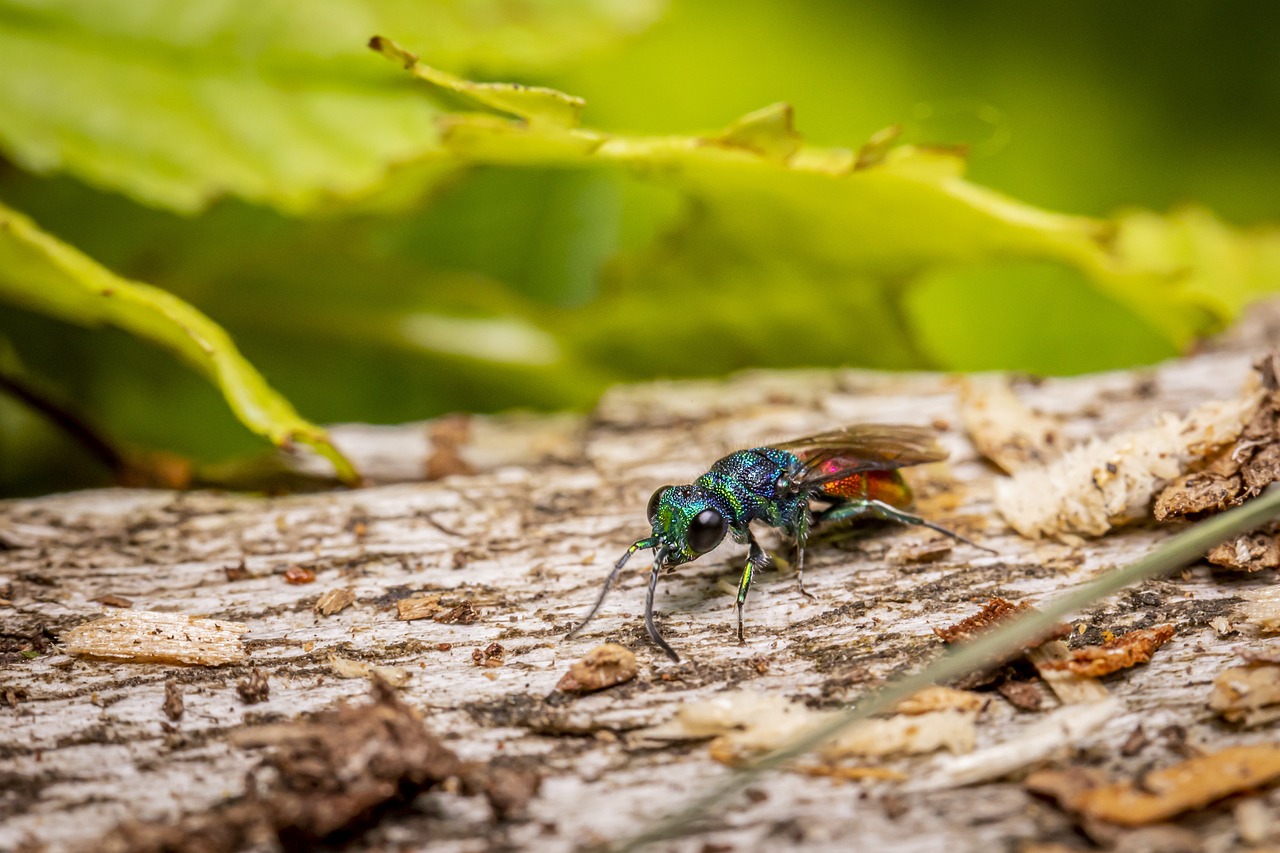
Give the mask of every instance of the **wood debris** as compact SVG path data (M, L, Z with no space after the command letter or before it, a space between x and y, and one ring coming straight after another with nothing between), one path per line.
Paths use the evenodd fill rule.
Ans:
M1207 560L1216 565L1249 572L1280 567L1280 541L1277 537L1280 532L1280 527L1273 524L1220 544L1211 549L1206 556Z
M996 692L1017 708L1024 711L1038 711L1044 708L1048 697L1041 685L1036 681L1005 680L996 685Z
M392 687L398 688L407 683L411 676L411 671L401 667L370 664L366 662L344 658L331 654L329 661L331 671L340 678L380 678Z
M975 692L943 686L931 686L923 689L894 706L893 713L909 715L916 715L945 710L957 710L979 712L987 705L987 698Z
M288 567L283 575L285 582L296 585L303 585L313 583L316 578L314 570L299 566L294 565Z
M593 649L581 660L574 663L556 685L558 691L573 693L586 693L600 690L630 681L636 676L638 670L635 655L628 649L615 643L605 643Z
M1051 640L1034 649L1029 650L1027 655L1041 678L1050 688L1063 705L1091 703L1103 700L1108 696L1107 688L1091 676L1064 667L1072 658L1072 652L1063 640Z
M948 644L952 644L971 640L987 632L1011 618L1034 612L1035 608L1027 602L1012 603L1002 598L991 598L978 613L948 627L933 629L935 634ZM1030 645L1036 645L1045 640L1068 636L1071 631L1070 626L1060 623L1047 630L1045 638Z
M330 616L342 611L355 602L356 598L353 591L345 588L328 590L319 597L313 606L313 611L322 616Z
M397 600L397 618L406 621L428 618L432 618L444 610L440 602L441 594L437 593L425 596L418 596Z
M1259 494L1268 485L1280 478L1280 352L1273 351L1253 364L1263 390L1237 439L1209 462L1203 469L1179 478L1161 493L1154 508L1155 517L1159 520L1218 512L1234 507Z
M1135 665L1149 662L1154 652L1174 636L1174 628L1171 624L1153 628L1136 630L1110 639L1099 645L1088 646L1072 650L1068 658L1060 661L1048 661L1038 666L1052 670L1065 670L1084 677L1097 678Z
M470 600L463 600L461 603L435 616L434 621L445 624L472 624L480 619L480 614Z
M1258 797L1239 801L1234 810L1234 815L1241 840L1247 844L1257 845L1280 840L1280 825L1271 807Z
M435 593L425 596L415 596L397 601L398 619L407 621L428 618L444 624L472 624L480 619L480 613L469 599L464 599L458 604L451 606L442 603L443 593Z
M1043 465L1057 458L1064 450L1059 421L1034 411L1021 401L1009 386L1007 378L970 377L961 383L959 398L960 413L966 432L979 453L1009 474L1030 466Z
M1227 669L1216 678L1208 706L1227 721L1250 727L1266 724L1280 718L1280 666L1268 663Z
M472 650L472 660L474 665L489 668L501 667L504 663L506 651L503 646L496 642L490 644L483 650L477 648Z
M115 594L105 594L92 599L94 602L102 604L106 606L118 608L132 608L132 600Z
M1070 749L1080 741L1124 712L1124 705L1118 700L1110 697L1099 702L1064 706L1048 714L1007 741L963 755L938 758L936 771L922 776L908 787L913 790L936 790L983 783L1013 775Z
M165 696L162 709L168 719L173 722L177 722L183 716L185 709L182 686L176 680L170 679L165 682Z
M649 736L659 739L690 739L715 738L711 745L711 756L722 763L736 764L749 757L777 748L802 732L829 719L839 712L815 710L786 698L747 691L736 691L682 707L672 722L650 730ZM972 750L975 743L977 710L961 710L953 708L910 715L904 714L861 721L822 747L818 754L827 762L849 757L881 757L930 753L942 749L960 753Z
M1082 536L1101 536L1115 526L1146 517L1153 498L1164 487L1237 439L1241 434L1261 395L1256 390L1234 400L1205 403L1183 418L1165 412L1155 426L1092 441L1071 450L1047 466L1022 469L996 486L996 508L1013 529L1028 538L1054 537L1070 542Z
M264 671L256 668L251 670L248 676L237 683L236 690L244 704L256 704L264 701L269 698L270 692L269 679Z
M221 802L211 808L158 824L130 822L117 826L96 846L106 853L159 853L171 850L196 850L219 853L255 848L313 849L328 837L357 830L377 820L385 809L411 800L416 795L452 779L463 794L484 793L498 816L519 814L538 789L540 778L532 771L463 762L424 726L421 714L398 701L389 686L375 682L375 701L361 706L347 705L317 714L313 720L259 727L236 739L242 745L275 746L266 763L273 771L268 791Z
M111 660L145 663L175 663L217 666L244 660L246 653L240 636L249 629L241 623L199 618L176 613L127 610L80 625L65 632L61 638L66 651L71 654Z
M1237 611L1243 623L1263 633L1273 633L1280 632L1280 587L1272 587L1244 594L1245 601Z
M1260 744L1230 748L1189 759L1171 767L1146 773L1139 780L1093 785L1083 783L1078 770L1047 770L1034 773L1026 780L1027 789L1052 797L1065 809L1092 819L1125 826L1141 826L1165 820L1185 812L1201 808L1226 797L1262 786L1280 777L1280 744ZM1071 777L1071 785L1063 782L1064 774Z

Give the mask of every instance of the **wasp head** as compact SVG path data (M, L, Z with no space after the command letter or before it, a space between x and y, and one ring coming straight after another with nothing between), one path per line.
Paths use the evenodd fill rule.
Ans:
M723 539L728 529L727 519L711 493L691 485L660 487L650 498L647 512L654 537L665 551L665 562L671 566L689 562L717 547Z

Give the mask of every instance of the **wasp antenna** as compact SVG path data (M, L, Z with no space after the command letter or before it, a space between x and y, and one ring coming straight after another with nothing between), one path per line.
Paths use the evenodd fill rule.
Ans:
M596 601L581 622L566 635L564 639L571 639L581 632L597 613L624 566L633 554L643 548L654 547L658 544L655 538L651 537L634 542L624 553L610 572Z
M673 662L680 663L680 657L674 650L662 637L658 631L653 619L653 609L655 593L658 579L662 565L668 550L664 547L657 552L650 577L646 602L645 621L646 630L655 644L660 647Z

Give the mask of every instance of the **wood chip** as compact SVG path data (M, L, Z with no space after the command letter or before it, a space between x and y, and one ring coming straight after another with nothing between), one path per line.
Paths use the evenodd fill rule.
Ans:
M987 698L977 693L943 686L931 686L924 689L898 703L893 709L893 713L915 715L944 710L981 711L987 703Z
M1045 668L1053 670L1067 670L1081 676L1094 678L1103 676L1135 665L1149 662L1154 651L1174 636L1174 629L1171 624L1154 628L1137 630L1118 636L1099 645L1089 646L1073 650L1068 659L1060 661L1050 661L1043 664Z
M1036 610L1028 602L1021 602L1014 604L1002 598L990 598L980 612L946 628L934 628L934 633L946 643L951 644L972 640L1011 618L1032 612ZM1070 626L1060 623L1047 631L1044 639L1063 637L1068 636L1071 631ZM1037 645L1041 640L1029 645Z
M615 643L606 643L594 648L581 660L574 663L556 685L557 690L573 693L585 693L601 690L632 680L637 675L637 664L635 656L629 649Z
M1241 434L1262 393L1254 390L1234 400L1205 403L1184 417L1165 412L1156 426L1095 440L1071 450L1047 466L1022 469L996 486L996 507L1011 527L1027 538L1056 537L1068 542L1083 536L1100 536L1119 525L1147 517L1153 498L1164 487L1224 447L1233 443Z
M1277 535L1278 529L1275 524L1267 527L1222 543L1210 550L1206 557L1209 562L1227 568L1250 572L1280 567L1280 540Z
M329 616L337 613L348 607L355 602L355 595L353 591L344 588L330 590L321 595L313 606L313 611L320 615Z
M431 595L402 599L397 602L397 618L406 621L433 617L444 609L440 604L441 595L437 593Z
M1030 466L1043 465L1059 457L1064 450L1059 421L1032 410L1017 397L1004 377L992 378L971 377L962 382L958 401L965 429L978 452L1009 474Z
M284 573L284 578L287 583L298 585L303 585L313 583L316 578L314 570L298 566L289 566Z
M1108 694L1107 688L1094 678L1071 670L1063 665L1071 660L1072 652L1063 640L1052 640L1028 652L1028 658L1032 662L1041 678L1050 688L1062 704L1066 705L1096 702L1106 698Z
M91 599L95 602L106 606L120 608L131 608L133 603L130 599L114 594L107 594Z
M655 738L670 738L676 730L693 740L712 736L711 754L714 759L729 764L736 764L747 758L776 748L808 728L826 721L836 712L815 710L787 698L748 691L737 691L687 705L680 710L672 724L650 731ZM942 749L957 753L972 751L975 741L977 711L952 709L863 721L853 726L820 749L820 756L829 762L849 757L879 757L930 753Z
M1246 601L1238 610L1242 622L1264 633L1280 632L1280 587L1272 587L1245 594Z
M1280 777L1280 744L1260 744L1230 748L1190 759L1168 768L1147 773L1137 781L1090 785L1091 777L1082 777L1079 770L1042 771L1029 777L1026 783L1029 789L1054 797L1063 808L1091 819L1124 826L1140 826L1160 822L1186 812L1201 808L1226 797L1264 785Z
M1280 665L1263 664L1227 669L1216 678L1208 706L1228 721L1250 727L1265 724L1280 718Z
M199 618L175 613L128 610L89 622L69 630L61 636L65 649L70 654L113 660L143 663L168 663L195 664L216 666L243 660L246 654L240 635L249 629L242 623Z
M1280 354L1273 350L1254 364L1262 391L1238 438L1201 469L1177 479L1160 494L1152 512L1158 520L1216 513L1238 505L1257 495L1268 485L1280 479ZM1273 529L1269 534L1256 534L1243 537L1211 551L1210 560L1225 565L1250 570L1280 565L1280 549Z
M1140 825L1161 821L1190 810L1200 808L1225 797L1261 786L1280 777L1280 744L1262 744L1230 748L1190 759L1172 767L1146 774L1141 781L1141 786L1127 782L1106 786L1090 793L1084 806L1085 813L1097 819L1124 825Z
M965 755L942 757L936 771L920 777L908 785L911 790L938 790L983 783L1017 774L1073 747L1080 741L1124 712L1124 706L1117 699L1109 698L1095 703L1063 706L1046 715L1008 740Z
M341 678L380 678L392 687L399 688L408 682L411 676L410 671L401 667L378 665L373 665L366 662L348 659L332 655L329 659L330 668L335 675Z
M470 600L465 600L458 605L435 616L434 621L444 624L472 624L480 619L480 614Z

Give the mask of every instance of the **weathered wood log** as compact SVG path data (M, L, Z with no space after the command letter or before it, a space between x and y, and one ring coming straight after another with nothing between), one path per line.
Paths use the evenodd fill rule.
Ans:
M0 767L0 849L45 843L54 849L91 847L121 821L170 821L242 794L263 759L244 732L364 697L369 687L355 661L409 672L397 693L462 757L536 768L545 779L523 816L498 820L479 802L432 791L359 837L356 848L407 843L445 850L510 849L562 850L627 836L726 774L704 745L672 745L643 734L693 702L744 688L830 708L940 652L934 630L971 615L990 597L1032 602L1141 556L1180 528L1143 523L1078 546L1016 537L992 511L996 469L978 456L960 428L956 380L941 375L814 371L748 373L722 381L660 383L615 389L586 420L521 418L500 464L468 444L468 435L502 447L503 418L369 432L368 453L398 446L375 473L402 480L434 467L443 479L280 498L208 493L106 490L0 503ZM1079 755L1115 776L1174 763L1191 750L1262 743L1275 735L1223 725L1207 711L1213 679L1268 641L1250 636L1235 614L1241 599L1274 583L1274 573L1234 574L1201 564L1172 579L1155 581L1105 602L1072 623L1077 643L1167 623L1176 634L1148 663L1102 680L1115 703L1080 714L1043 693L1043 711L1021 711L995 691L977 723L977 753L868 760L866 774L774 774L673 849L764 849L799 845L887 850L1004 849L1019 842L1081 843L1071 814L1024 791L1019 777L1044 762ZM908 472L921 514L998 551L995 557L922 529L881 525L811 547L806 564L807 600L786 571L763 573L748 602L746 646L734 640L733 592L745 553L728 545L664 577L657 595L661 626L685 660L672 665L646 639L641 621L646 563L628 571L596 621L571 642L561 640L594 598L608 568L645 529L644 503L658 484L689 481L725 451L867 420L934 425L951 459ZM1208 354L1152 369L1020 385L1019 397L1060 422L1067 439L1130 429L1159 409L1184 413L1201 401L1233 395L1249 375L1250 354ZM115 611L96 602L120 596L135 608L242 623L247 661L217 667L115 662L65 654L58 642L71 628ZM554 690L571 664L603 641L619 642L639 657L637 678L581 697ZM1222 850L1239 840L1232 811L1219 805L1185 823L1206 846ZM424 618L400 619L397 601L437 595ZM270 688L251 706L236 690L254 669ZM315 572L311 584L285 580L297 566ZM333 612L334 590L350 590L355 601ZM441 617L468 604L475 619ZM772 536L766 545L786 559L790 551Z

